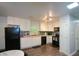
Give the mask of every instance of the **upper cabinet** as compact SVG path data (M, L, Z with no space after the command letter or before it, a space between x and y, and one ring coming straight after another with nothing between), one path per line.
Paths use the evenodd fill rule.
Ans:
M19 18L13 17L8 16L7 20L7 24L15 25L19 25L19 21L20 23Z
M40 22L40 31L48 31L48 24L45 22Z
M7 24L15 25L19 25L22 31L29 31L30 29L30 20L29 19L25 19L14 17L8 17L7 22Z
M20 26L21 30L25 31L29 31L30 29L30 20L28 19L21 19L20 24Z
M20 25L21 30L24 31L30 31L32 35L33 34L38 34L38 31L54 31L54 27L59 27L59 19L57 18L55 18L50 21L42 20L40 21L39 19L35 19L31 18L32 19L26 19L15 17L9 17L11 16L7 17L7 24L16 25Z
M29 19L24 19L16 17L8 17L7 22L7 24L16 25L20 25L21 30L24 31L35 31L33 32L38 31L39 31L40 27L40 21L39 20Z
M54 31L54 27L59 27L59 19L58 18L54 18L56 19L52 19L51 21L46 21L44 20L40 22L40 31Z

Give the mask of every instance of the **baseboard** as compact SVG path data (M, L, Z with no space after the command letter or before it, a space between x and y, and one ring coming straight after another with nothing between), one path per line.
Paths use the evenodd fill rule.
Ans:
M0 51L4 50L6 49L0 49Z
M5 49L0 49L0 53L1 52L5 51Z
M38 46L33 46L25 48L21 48L21 50L23 50L33 48L37 48L43 45L36 45Z
M75 50L74 52L69 55L72 56L78 51Z
M58 50L62 53L63 53L68 56L72 56L78 51L76 50L72 53L70 54L66 52L62 52L64 51Z
M59 49L60 53L66 54L64 55L69 56L69 53L61 51L62 50L60 50Z
M31 47L33 48L37 48L41 46L42 45L38 45L36 46Z

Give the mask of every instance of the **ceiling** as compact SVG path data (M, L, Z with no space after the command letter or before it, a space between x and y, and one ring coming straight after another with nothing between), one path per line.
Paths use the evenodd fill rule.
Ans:
M46 15L48 14L49 10L51 10L53 15L53 16L58 17L62 16L69 13L75 17L78 17L79 15L79 7L77 7L71 10L69 10L65 7L69 4L73 2L0 2L0 16L11 16L25 18L34 18L39 19L41 17L42 18Z

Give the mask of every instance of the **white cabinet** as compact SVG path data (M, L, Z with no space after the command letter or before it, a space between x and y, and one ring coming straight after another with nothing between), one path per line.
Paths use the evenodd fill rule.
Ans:
M54 27L59 27L60 24L58 23L60 22L58 18L56 19L56 18L51 21L45 21L47 20L40 21L40 31L54 31Z
M36 46L41 45L41 37L39 36L40 37L36 36L38 37L28 36L26 37L21 38L21 49L28 48Z
M7 17L7 24L15 25L19 25L19 19L14 17Z
M48 24L48 31L53 31L53 24L54 23L50 22Z
M21 49L27 48L31 47L32 44L31 43L30 37L23 37L25 38L21 38L20 42L21 46Z
M25 31L29 31L30 29L30 20L29 19L25 19L14 17L8 17L7 20L7 24L16 25L20 25L21 30Z
M52 36L47 36L47 44L50 43L52 43Z
M44 22L41 22L40 25L40 31L48 31L48 24Z
M21 19L19 22L19 23L21 30L25 31L29 31L30 29L30 20L28 19Z
M43 31L53 31L53 23L51 22L41 22L40 25L40 30Z
M41 45L41 37L31 37L32 42L32 46L36 46Z

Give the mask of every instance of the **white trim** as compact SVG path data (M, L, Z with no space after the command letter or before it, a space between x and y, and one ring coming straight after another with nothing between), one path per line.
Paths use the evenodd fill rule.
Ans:
M70 54L66 52L62 52L64 51L58 50L62 53L63 53L68 56L72 56L78 51L76 50L72 53Z
M66 52L61 50L60 48L59 52L62 53L63 53L68 56L69 56L69 53Z
M0 49L0 51L4 50L6 49Z
M74 52L69 55L72 56L78 51L76 49Z

